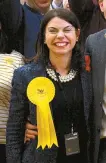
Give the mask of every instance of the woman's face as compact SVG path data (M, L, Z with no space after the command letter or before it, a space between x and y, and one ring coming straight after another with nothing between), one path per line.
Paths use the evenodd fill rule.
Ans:
M76 31L74 27L69 23L64 20L57 17L54 18L47 24L45 32L45 42L47 45L49 49L50 54L52 53L60 55L71 54L72 50L74 47L79 36L80 30Z

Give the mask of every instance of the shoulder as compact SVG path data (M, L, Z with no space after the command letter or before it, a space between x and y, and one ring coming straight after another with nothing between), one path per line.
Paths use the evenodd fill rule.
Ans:
M44 67L40 62L39 64L34 62L31 62L33 63L26 64L23 66L15 70L14 73L12 82L12 86L14 83L17 87L21 87L22 89L26 89L27 86L30 81L35 78L39 76L43 76L45 71L44 72Z
M33 16L41 18L44 16L36 9L31 8L28 4L27 6L27 3L24 3L24 5L21 5L23 9L24 13L24 15L28 16L29 17L33 15Z
M87 37L85 45L85 49L89 49L87 48L91 49L94 48L92 49L100 50L100 46L101 48L105 46L103 45L106 45L106 29L105 29L103 30L102 30L96 33L92 34Z
M15 72L23 74L29 73L31 71L35 69L37 69L37 67L36 63L29 63L27 64L26 64L16 69Z
M42 72L43 72L44 68L43 64L39 62L39 63L32 62L32 63L25 64L25 65L17 69L16 69L14 73L16 74L20 74L23 78L26 77L24 78L30 77L31 79L31 76L36 76L37 73Z
M1 53L0 56L0 65L5 65L3 66L8 67L9 71L11 68L12 72L13 70L24 65L24 59L22 54L16 51L12 51L11 53Z
M29 80L30 81L32 77L32 75L31 71L35 72L34 71L34 70L36 66L37 65L33 65L32 63L28 64L25 64L25 65L14 70L13 78L12 81L12 85L16 85L18 87L26 88L26 86Z
M90 34L87 38L87 40L92 41L93 41L94 39L96 42L100 40L95 40L97 38L99 39L106 38L106 29L105 29L103 30L102 30L93 34Z

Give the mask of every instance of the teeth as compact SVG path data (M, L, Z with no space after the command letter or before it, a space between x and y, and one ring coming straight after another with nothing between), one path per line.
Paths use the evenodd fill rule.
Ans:
M56 43L56 46L66 46L67 43Z

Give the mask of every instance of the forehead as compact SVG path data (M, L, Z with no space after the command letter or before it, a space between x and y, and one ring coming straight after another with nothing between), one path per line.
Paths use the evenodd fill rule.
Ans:
M52 18L48 23L46 27L47 28L53 27L58 28L69 26L72 26L72 24L60 18L56 17L54 18Z

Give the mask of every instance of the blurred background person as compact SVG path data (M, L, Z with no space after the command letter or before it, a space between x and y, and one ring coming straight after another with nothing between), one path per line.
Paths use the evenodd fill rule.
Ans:
M70 10L68 0L53 0L51 3L51 9L62 8L64 8Z
M81 1L75 0L67 0L69 1L69 5L73 12L75 13L79 20L81 25L82 35L83 42L82 47L83 49L84 47L85 41L87 37L88 36L105 28L106 28L106 21L104 16L106 12L106 0L79 0Z
M35 56L35 44L39 30L41 21L45 13L49 10L51 2L51 0L26 0L26 4L25 2L24 5L21 5L20 0L4 0L3 4L0 7L0 15L2 23L3 28L5 32L8 37L9 41L9 47L8 51L11 52L12 49L14 49L22 54L27 58L31 58L31 57Z
M71 8L70 8L68 0L63 0L63 8L66 9L71 10Z
M92 158L93 163L105 163L106 161L106 29L100 31L90 35L88 37L86 40L85 49L85 54L89 54L89 55L91 58L92 76L92 80L94 96L94 104L95 106L92 111L91 116L93 116L93 120L92 133L92 138L91 147L92 155L91 155L93 159ZM106 0L101 0L99 1L100 9L102 12L103 17L106 21Z
M0 24L0 162L2 163L6 163L6 153L5 149L6 139L6 128L7 122L9 111L9 105L11 94L11 82L13 75L13 73L15 69L24 65L24 60L22 54L19 53L13 50L10 54L7 53L8 43L8 39L4 31L3 31L1 23Z
M63 0L52 0L51 5L51 9L62 8L63 8Z

